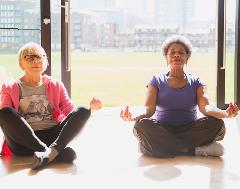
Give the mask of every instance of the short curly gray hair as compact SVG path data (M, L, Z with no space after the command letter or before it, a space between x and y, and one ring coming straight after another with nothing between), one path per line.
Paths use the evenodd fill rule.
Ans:
M162 47L162 52L164 56L166 56L169 48L173 43L177 43L181 44L185 48L186 52L189 56L190 58L192 51L192 45L190 41L185 37L181 35L174 35L169 37L163 42Z
M48 65L48 61L45 50L44 50L42 46L38 44L33 42L28 42L30 43L27 43L20 48L18 52L18 61L19 63L23 60L25 56L32 53L32 52L37 50L40 53L46 57L43 61L44 72L46 70Z

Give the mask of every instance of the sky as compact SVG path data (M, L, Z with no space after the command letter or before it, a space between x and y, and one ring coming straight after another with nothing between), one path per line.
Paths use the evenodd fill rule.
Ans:
M141 10L141 9L140 5L139 7L137 6L141 4L138 3L142 1L143 0L115 0L116 5L117 7L122 8L129 12L136 12ZM154 10L154 0L147 0L145 6L143 3L144 8L146 12L151 13L153 14Z
M195 18L202 20L208 20L210 17L211 19L216 17L217 11L216 13L217 7L216 0L195 0ZM227 0L226 8L227 12L227 19L234 19L235 9L235 1L237 0Z
M195 3L195 8L194 13L195 13L194 15L195 19L201 20L214 19L212 18L216 17L216 0L196 0Z
M194 17L199 20L206 20L213 19L215 18L217 13L216 10L217 6L216 4L217 0L194 0L195 2L194 13ZM142 4L142 8L140 2L143 0L115 0L116 7L121 8L123 8L126 12L130 12L138 14L141 14L142 9L144 8L147 13L152 14L154 13L154 0L148 0L146 1L146 5ZM235 4L234 4L236 0L227 0L227 15L232 18L234 17L235 11ZM77 10L77 7L79 7L79 1L77 0L71 0L71 5L72 3L73 10Z

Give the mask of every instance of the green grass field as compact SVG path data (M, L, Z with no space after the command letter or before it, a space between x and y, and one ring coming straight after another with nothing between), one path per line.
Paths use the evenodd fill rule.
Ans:
M143 105L144 103L146 90L146 85L149 80L154 74L163 73L167 71L166 62L160 53L134 53L130 52L106 53L90 53L72 52L71 60L72 76L72 99L76 105L87 105L92 97L96 97L101 99L105 107L127 105ZM215 103L216 99L216 62L214 53L193 53L186 68L187 72L198 76L208 84L208 91L209 97L212 103ZM18 77L22 74L18 66L16 54L0 54L1 60L0 66L6 70L13 78ZM233 88L234 84L233 71L233 54L227 54L226 71L226 102L233 99ZM60 52L56 52L52 54L52 73L55 78L60 79Z

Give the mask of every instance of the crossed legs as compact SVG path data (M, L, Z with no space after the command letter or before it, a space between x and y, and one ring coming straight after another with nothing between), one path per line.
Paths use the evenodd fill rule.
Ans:
M180 154L187 154L194 155L196 147L203 146L215 141L222 140L225 134L225 128L224 123L222 120L211 117L203 117L191 123L185 125L179 126L174 126L166 124L162 124L152 119L142 119L138 122L136 122L134 128L133 132L137 137L139 141L140 147L145 154L147 155L159 157L173 157Z
M0 110L0 125L4 134L7 143L11 151L16 155L30 155L34 154L36 162L32 167L36 168L40 167L56 158L64 149L67 145L81 130L90 116L91 111L87 109L82 107L78 108L71 112L63 122L51 129L40 131L34 132L30 125L26 121L21 115L12 108L7 107Z

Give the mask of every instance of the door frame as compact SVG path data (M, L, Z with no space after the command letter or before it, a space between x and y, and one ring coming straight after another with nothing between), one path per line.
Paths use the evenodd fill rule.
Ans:
M40 0L40 4L41 22L41 45L45 50L48 58L48 62L49 64L46 71L44 72L48 75L51 75L51 15L50 0Z

